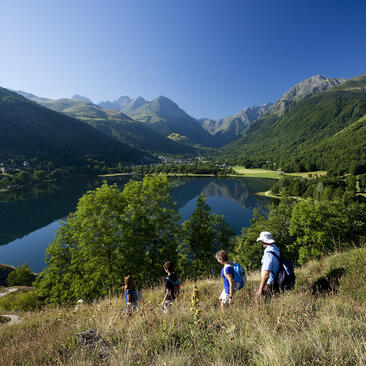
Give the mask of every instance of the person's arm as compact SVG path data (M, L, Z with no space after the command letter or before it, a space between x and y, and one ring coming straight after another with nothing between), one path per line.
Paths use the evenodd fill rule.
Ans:
M229 283L229 304L233 303L232 302L233 291L233 287L234 283L233 276L231 273L226 273L225 276L227 279Z
M165 306L164 305L169 295L168 282L167 278L166 280L165 278L165 295L163 300L161 304L161 306Z
M259 296L261 296L263 291L263 289L267 282L269 277L270 271L266 270L265 269L261 280L260 286L257 292L255 293Z
M164 305L167 299L168 295L168 290L166 290L164 298L161 304L161 306L165 306Z

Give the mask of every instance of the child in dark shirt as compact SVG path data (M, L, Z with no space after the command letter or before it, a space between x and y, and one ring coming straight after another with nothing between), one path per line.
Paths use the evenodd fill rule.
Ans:
M170 262L166 262L163 266L164 269L167 274L165 281L164 298L161 304L163 308L164 312L167 312L170 307L179 294L180 288L180 282L174 270L173 264Z

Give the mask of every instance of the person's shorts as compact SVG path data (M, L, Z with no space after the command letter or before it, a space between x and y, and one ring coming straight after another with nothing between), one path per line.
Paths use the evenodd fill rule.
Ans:
M226 290L223 290L219 298L220 302L225 305L227 305L229 302L229 298L230 298L229 294L224 291Z

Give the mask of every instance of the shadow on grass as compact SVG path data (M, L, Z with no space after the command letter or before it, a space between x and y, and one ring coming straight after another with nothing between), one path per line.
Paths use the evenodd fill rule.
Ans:
M344 268L340 267L341 268L335 268L330 271L324 276L318 279L312 286L312 293L315 294L334 292L337 292L340 284L340 280L343 275L344 275L346 271Z

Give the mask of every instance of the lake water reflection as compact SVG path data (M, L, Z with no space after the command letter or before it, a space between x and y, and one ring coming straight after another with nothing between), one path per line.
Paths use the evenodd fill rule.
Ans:
M45 188L37 187L28 191L4 195L0 195L0 263L18 266L26 262L34 272L39 272L45 267L44 252L61 222L70 212L74 211L79 198L87 191L101 185L106 179L108 183L117 183L121 190L131 177L113 178L98 178L86 180L72 181L59 185L49 186ZM265 210L270 198L258 196L254 193L268 190L273 183L273 180L252 178L238 178L182 177L180 178L171 178L172 184L172 190L171 194L181 217L181 221L188 219L195 207L197 199L201 192L205 194L207 201L213 212L223 215L230 226L239 234L242 227L248 227L255 207Z

